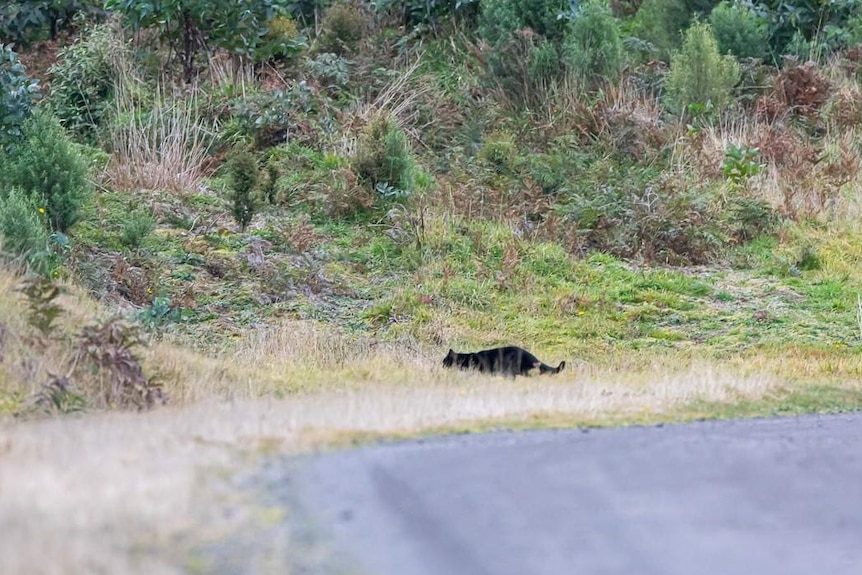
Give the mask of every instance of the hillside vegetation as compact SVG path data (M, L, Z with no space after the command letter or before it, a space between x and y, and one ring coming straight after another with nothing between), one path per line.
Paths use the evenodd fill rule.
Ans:
M862 182L859 175L862 144L862 7L854 0L582 0L176 1L14 0L0 6L0 573L204 573L230 560L261 573L301 572L322 553L277 527L290 512L258 494L253 471L261 456L387 437L506 428L581 427L857 409L862 407ZM503 344L524 346L548 363L568 362L562 375L514 379L445 370L440 363L449 348L465 352Z
M862 94L857 79L862 18L854 3L742 2L489 0L483 3L341 2L323 5L258 0L239 11L232 3L15 2L0 10L3 38L0 185L0 229L9 285L27 285L4 304L29 311L1 323L8 342L24 342L17 360L0 363L0 405L5 414L29 414L46 394L62 395L60 411L184 403L204 397L283 395L316 388L322 372L380 357L436 364L446 351L519 343L551 361L567 358L576 369L642 372L655 366L718 362L742 373L769 373L795 384L845 384L858 381L862 329L859 153ZM195 391L189 372L151 358L158 348L196 358L177 365L226 361L237 374ZM292 367L262 374L260 362L229 361L292 331L298 334L272 364ZM60 301L69 290L100 303L87 322L68 319L82 308ZM342 379L352 386L387 378L371 368ZM38 346L59 350L33 361L25 356ZM790 7L800 16L791 22L781 15Z

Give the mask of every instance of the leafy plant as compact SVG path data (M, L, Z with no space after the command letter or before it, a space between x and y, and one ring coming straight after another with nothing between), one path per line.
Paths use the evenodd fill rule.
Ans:
M245 150L239 149L232 151L227 161L226 166L231 194L234 217L243 233L255 214L256 207L254 193L258 183L259 175L259 169L257 161L251 153Z
M297 82L282 90L254 91L233 99L229 103L228 113L230 119L222 137L232 143L253 141L256 147L261 148L269 147L287 140L293 134L300 131L309 117L313 118L319 107L316 89L304 82Z
M49 381L42 385L39 391L32 399L32 405L48 414L69 414L83 412L87 406L87 401L84 395L78 391L68 377L56 374L49 374Z
M528 29L550 41L558 42L563 39L569 18L573 13L574 4L566 0L490 0L481 3L481 12L478 19L478 32L480 37L493 47L510 40L516 31Z
M760 151L756 148L731 145L725 152L721 170L723 175L732 183L737 185L749 178L758 174L762 170L763 166L758 160Z
M155 29L161 39L169 43L182 61L187 81L191 81L195 71L195 58L198 53L213 47L218 47L254 59L259 48L272 40L266 38L270 26L283 28L283 24L276 20L277 16L288 16L289 0L249 0L242 2L221 0L105 0L106 9L123 14L133 29ZM265 49L261 55L266 55Z
M756 5L767 19L770 45L774 53L779 54L794 53L790 45L810 42L830 35L851 24L853 18L859 14L856 0L763 0Z
M56 328L55 321L63 313L63 309L56 301L61 292L60 288L52 279L38 276L24 282L20 290L27 298L27 315L28 323L37 329L44 340L50 339L54 334Z
M138 320L145 326L149 328L156 328L175 321L179 321L183 319L183 314L180 309L174 307L171 298L162 296L154 298L149 306L142 310L138 315Z
M52 76L50 97L47 103L53 113L70 132L90 142L95 141L98 130L113 106L113 91L118 75L115 62L118 53L125 49L121 31L117 31L112 24L101 24L93 27L84 34L78 37L74 43L58 52L58 60L49 70Z
M145 376L140 361L132 350L143 343L138 330L117 318L83 328L78 338L78 347L73 365L91 366L100 377L97 394L101 399L105 407L145 409L163 403L167 400L160 385L152 379Z
M9 150L13 141L21 136L21 127L33 108L35 102L40 96L40 88L38 80L31 79L26 73L24 65L19 61L16 52L12 51L12 46L0 43L0 147L4 147ZM0 38L5 36L0 32Z
M321 53L306 61L306 66L311 76L319 82L321 86L325 88L333 94L338 92L348 84L350 78L348 62L344 58L332 53Z
M76 0L14 0L5 2L0 7L0 38L20 44L24 44L44 38L47 34L52 39L56 39L58 31L71 25L75 16L80 13L92 15L101 7L101 3L96 1Z
M720 55L716 41L712 34L710 24L698 22L690 27L686 34L681 50L673 54L667 82L668 101L672 109L679 111L685 110L688 105L694 103L709 104L715 109L719 111L728 105L731 99L732 92L740 77L740 66L733 55Z

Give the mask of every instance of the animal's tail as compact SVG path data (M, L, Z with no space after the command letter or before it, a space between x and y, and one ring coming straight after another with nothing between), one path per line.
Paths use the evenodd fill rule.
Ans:
M565 365L565 361L561 361L559 365L555 368L542 363L539 366L541 374L555 374L559 373L564 369Z

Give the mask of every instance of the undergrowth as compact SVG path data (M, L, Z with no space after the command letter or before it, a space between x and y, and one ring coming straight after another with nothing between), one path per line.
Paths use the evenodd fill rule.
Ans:
M287 8L271 19L255 11L263 45L226 42L213 14L181 34L214 34L179 49L158 18L124 21L80 28L94 33L71 38L39 80L56 88L36 107L35 81L8 106L17 131L39 122L52 129L38 152L16 143L2 181L0 231L5 262L83 289L111 309L86 332L81 324L54 343L64 348L51 367L34 368L50 402L78 392L87 408L156 405L159 393L179 403L199 395L182 385L178 370L162 382L143 367L111 372L99 352L75 355L73 348L89 337L146 359L136 342L183 345L216 357L256 330L307 322L349 341L414 350L430 358L449 346L470 349L508 343L616 369L634 351L647 363L661 356L718 360L833 355L842 375L856 369L842 359L858 347L859 240L851 224L859 214L858 120L862 118L856 56L840 42L817 47L831 58L801 62L770 37L769 55L745 50L764 26L738 5L655 1L627 7L596 0L577 8L556 2L497 0L478 13L464 13L444 26L448 8L405 20L424 24L398 35L389 9L373 14L358 5L321 6L319 26ZM86 359L102 383L80 384L69 370ZM28 71L7 53L7 80L25 88ZM21 400L39 390L29 378L13 395ZM788 377L798 363L763 360ZM818 359L813 373L832 378L827 361ZM41 184L21 175L40 165ZM766 14L770 34L781 28Z

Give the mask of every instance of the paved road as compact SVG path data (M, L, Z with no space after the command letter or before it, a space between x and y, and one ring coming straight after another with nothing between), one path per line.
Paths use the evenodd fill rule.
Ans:
M290 468L289 481L305 516L319 536L329 539L329 554L338 558L339 571L385 575L530 575L619 574L645 575L862 574L862 414L580 431L487 434L378 446L314 457Z

